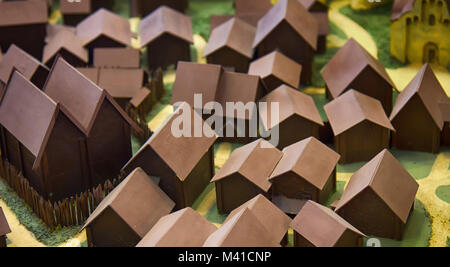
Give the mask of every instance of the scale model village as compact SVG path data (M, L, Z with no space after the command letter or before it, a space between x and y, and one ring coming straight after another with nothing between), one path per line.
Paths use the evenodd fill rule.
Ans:
M449 246L450 242L450 50L450 0L400 0L375 2L358 0L190 0L58 0L0 1L0 247L35 246L253 247L414 246ZM245 111L231 110L229 103L241 103ZM214 101L214 108L196 104L199 96L203 104ZM252 134L251 126L255 121L258 125Z

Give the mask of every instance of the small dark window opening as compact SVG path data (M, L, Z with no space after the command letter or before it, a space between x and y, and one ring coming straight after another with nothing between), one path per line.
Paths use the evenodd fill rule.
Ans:
M429 25L433 26L434 24L435 26L435 16L434 15L430 15L429 18Z

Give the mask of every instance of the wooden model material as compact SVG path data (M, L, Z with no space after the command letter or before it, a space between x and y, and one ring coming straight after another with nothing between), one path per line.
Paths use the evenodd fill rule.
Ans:
M419 185L414 179L402 166L389 151L385 149L355 173L350 179L340 199L335 206L335 211L348 222L366 234L386 238L401 240L409 216L414 207L414 201Z
M140 40L141 47L147 47L148 59L148 66L151 71L159 67L164 69L170 65L177 65L177 61L190 61L190 46L193 42L192 23L190 17L166 6L161 6L149 15L141 20L139 24Z
M328 99L335 99L348 90L353 89L379 100L381 102L386 113L390 114L392 107L392 99L394 84L390 78L382 64L371 55L359 44L354 39L350 38L346 43L332 58L323 69L322 74L326 84L326 93Z
M139 168L137 168L126 178L107 196L103 200L89 217L83 227L86 231L88 243L89 247L134 247L152 228L157 223L159 219L168 214L173 210L175 204L158 186L149 175Z
M336 168L340 155L313 137L311 137L291 145L283 149L283 156L270 176L269 180L272 184L272 195L280 195L290 199L298 199L311 200L325 205L330 195L336 190ZM290 210L280 206L278 207L284 211Z
M261 77L266 85L269 91L274 90L284 84L288 85L294 88L300 88L300 79L302 71L302 66L297 63L291 59L287 57L278 51L275 51L252 62L250 65L248 73L252 75L257 75Z
M178 11L184 13L188 6L188 0L130 0L130 9L131 17L144 17L153 12L160 6L166 6Z
M217 227L190 207L188 207L163 217L158 221L137 245L137 247L201 247L208 237L217 230Z
M267 103L266 107L260 107L259 111L263 126L266 131L273 129L275 127L279 127L279 143L277 147L281 149L311 136L319 138L319 128L324 125L322 121L321 117L312 97L285 85L283 85L270 93L259 101ZM272 118L272 103L279 103L279 117Z
M42 62L47 66L51 68L55 60L58 55L65 59L68 63L75 67L82 67L87 65L89 61L89 55L88 50L83 47L82 40L73 32L66 30L59 30L53 37L46 41L47 42L44 48L43 54L43 58Z
M215 183L216 191L217 207L220 214L227 214L249 200L260 194L270 198L270 190L272 185L269 181L269 177L283 154L268 142L262 139L260 139L234 150L225 164L216 174L211 181Z
M47 24L46 29L47 34L45 40L46 43L50 41L53 37L61 31L64 31L62 30L68 31L74 34L76 34L76 28L72 26L70 26L59 24Z
M309 200L303 206L292 222L291 225L294 231L294 247L362 247L365 235L330 209L313 201Z
M389 143L390 131L395 131L384 111L380 101L352 89L337 98L323 107L327 115L334 134L334 145L336 152L341 155L339 163L343 164L370 160L372 158L385 148L389 148Z
M275 206L270 200L260 194L248 201L232 211L224 222L225 224L234 217L234 215L245 209L249 209L253 214L261 223L265 227L267 232L271 235L273 240L278 241L280 245L287 245L288 242L287 237L289 226L291 219L286 214Z
M195 112L191 108L187 103L183 103L179 107L166 122L152 136L130 160L123 168L126 174L130 172L137 167L141 167L150 175L155 176L160 178L160 186L176 203L176 210L181 209L192 205L197 198L208 184L214 172L213 144L217 138L213 130L206 125L208 124L203 125L204 132L202 137L194 137L194 120L198 120L203 122L201 117ZM179 121L181 116L191 116L192 120L188 128L191 137L182 136L178 138L173 135L171 128L175 120ZM188 111L191 114L183 114Z
M134 68L136 69L140 67L140 52L138 49L128 48L94 48L94 54L93 63L94 67L113 68Z
M58 58L51 71L43 91L70 113L78 127L82 130L86 137L86 143L84 148L80 146L84 154L89 160L89 165L87 170L82 170L89 173L91 183L95 185L102 184L108 179L113 179L119 175L121 167L125 164L132 155L131 146L131 128L139 132L141 131L138 126L134 123L106 90L100 88L61 58Z
M5 216L1 207L0 208L0 248L3 248L7 247L7 241L6 243L7 234L11 233L11 230Z
M259 20L255 39L253 45L257 50L258 58L277 50L284 54L301 65L303 69L301 80L301 84L307 84L311 82L312 74L312 62L314 53L317 49L318 29L318 24L316 20L303 6L298 0L280 0L276 5Z
M319 26L318 31L318 36L317 53L321 54L325 52L326 48L327 36L330 30L329 25L328 10L328 6L322 2L317 0L300 0L301 4L315 17L317 21Z
M86 18L76 26L76 33L82 40L83 46L89 50L89 58L93 59L93 52L94 48L103 47L127 47L131 46L132 33L130 27L129 21L125 18L105 9L102 8L97 11Z
M93 12L99 9L99 8L103 8L111 10L114 4L112 0L79 0L75 1L71 0L59 0L60 10L63 16L63 20L65 25L75 26Z
M247 73L250 61L253 57L253 52L252 44L256 31L255 27L242 20L237 18L233 18L217 27L213 30L203 53L203 56L206 57L208 63L222 65L223 67L234 68L235 72Z
M271 0L234 0L235 12L237 17L256 27L259 21L272 7Z
M211 15L210 18L210 35L214 29L224 23L233 18L235 17L232 15Z
M46 35L46 26L48 22L48 11L46 1L4 1L0 3L0 47L3 49L8 49L10 45L14 44L20 47L35 58L41 61L45 37Z
M434 153L438 153L440 149L440 136L444 126L444 122L439 103L448 101L448 97L428 64L425 64L417 74L397 98L395 105L391 114L390 119L396 130L392 137L392 146L404 150L410 150Z
M36 86L41 89L46 81L49 71L49 70L46 66L42 64L36 59L15 45L14 44L9 47L7 52L3 56L3 58L0 62L0 81L7 84L9 78L14 69L18 71L25 77L29 80Z
M447 100L449 101L440 103L441 113L442 116L444 121L444 124L441 135L441 145L444 146L450 146L450 99Z
M224 223L220 228L210 235L203 245L205 247L280 247L279 240L274 239L272 234L271 234L264 225L254 214L249 208L243 208Z

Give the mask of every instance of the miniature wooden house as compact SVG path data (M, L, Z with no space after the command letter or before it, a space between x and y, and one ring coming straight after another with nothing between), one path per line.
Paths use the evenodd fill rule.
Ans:
M395 131L386 115L380 102L377 100L351 89L323 107L328 117L334 136L334 144L336 152L341 155L340 163L343 164L369 160L385 148L389 148L389 143L390 131Z
M272 195L280 195L289 199L298 199L311 200L323 204L327 201L329 197L336 189L336 166L340 157L341 156L313 137L311 137L291 145L283 149L283 156L272 173L269 180L272 184ZM288 211L282 206L278 207L284 211Z
M6 239L7 237L6 235L12 232L9 226L5 216L1 207L0 208L0 248L4 248L7 247L7 243Z
M62 13L63 17L64 24L67 25L75 26L92 13L100 8L103 8L111 10L114 4L112 0L79 0L75 1L71 0L59 0L60 12Z
M301 81L303 85L311 82L312 72L312 61L315 51L317 50L318 24L316 20L303 6L298 0L280 0L272 8L258 23L257 31L253 46L257 51L258 58L277 50L281 52L303 66Z
M272 7L271 0L234 0L235 12L237 17L256 27L259 21Z
M156 10L159 7L164 5L180 12L184 13L188 6L188 0L130 0L130 7L131 17L144 17Z
M175 204L142 169L137 168L111 192L103 200L89 217L83 227L86 231L88 245L91 247L134 247L158 221L162 217L170 213L174 207Z
M221 65L226 68L233 68L236 72L247 73L250 61L253 57L253 50L252 45L256 30L253 26L238 18L233 18L215 28L212 32L202 55L207 58L207 62L209 63Z
M408 173L389 151L385 149L355 173L350 179L340 199L335 205L335 211L349 223L366 234L375 236L401 240L409 216L414 207L414 199L419 186L412 176Z
M279 240L275 240L273 236L249 208L244 208L235 214L224 224L220 228L210 235L203 245L205 247L280 247Z
M283 85L273 91L259 101L267 103L267 104L260 107L259 111L264 131L268 131L278 127L279 129L279 137L278 148L282 149L285 147L311 136L318 138L319 136L319 128L324 125L322 121L321 117L312 97L296 90L285 85ZM278 105L279 109L279 116L275 118L272 109L275 108L274 104Z
M46 1L2 1L0 4L0 47L3 49L7 49L13 44L17 45L37 59L41 61L45 37L46 35L46 25L48 22L48 11Z
M94 67L109 68L127 68L136 69L140 67L140 52L138 49L128 48L94 48L94 54L93 63Z
M323 79L325 80L327 98L331 99L335 99L348 90L353 89L379 100L381 102L386 113L389 114L392 109L392 99L394 84L381 63L368 53L364 48L351 38L346 43L333 57L324 68L322 72Z
M214 171L213 145L217 137L212 129L203 124L204 133L202 137L193 137L194 131L194 120L202 120L200 116L190 108L189 104L183 103L166 122L152 136L130 160L122 169L127 173L139 166L149 174L161 178L160 186L176 203L176 209L181 209L191 205L209 183ZM189 135L175 137L172 131L172 124L177 124L183 116L192 118L190 125L186 126L183 132L188 131Z
M259 194L263 194L270 199L270 190L272 185L268 178L278 162L281 158L282 154L279 150L263 139L260 139L234 150L230 157L222 168L216 174L210 182L215 182L217 203L217 207L220 214L228 213Z
M224 225L235 216L234 215L245 209L250 210L253 214L261 223L267 230L267 232L271 235L273 240L277 241L281 245L287 245L288 241L287 235L289 226L291 219L282 211L275 206L270 200L260 194L255 197L251 199L232 211L224 222Z
M291 225L294 231L294 247L362 247L365 235L330 209L313 201L309 200L303 206L292 222Z
M319 28L318 29L318 34L317 53L324 53L326 50L327 34L328 36L329 31L328 6L324 3L320 1L316 0L300 0L301 4L315 17L318 23Z
M139 24L139 29L141 40L141 47L147 47L148 53L148 66L150 70L156 69L157 67L165 68L171 65L177 65L177 61L190 61L190 46L193 42L192 24L190 17L168 7L162 6L143 19Z
M440 103L441 113L442 117L444 121L444 124L441 135L441 145L444 146L450 146L450 99L446 102L444 102Z
M217 230L217 227L191 208L188 207L163 217L158 221L137 245L137 247L201 247L208 237Z
M36 86L41 89L46 81L49 71L49 69L23 50L13 44L3 56L3 58L0 62L0 81L7 84L9 78L13 70L15 69L21 73L25 77L29 80Z
M213 30L222 24L235 17L232 15L226 14L224 15L211 15L210 18L210 34L211 34Z
M420 151L434 153L438 153L440 148L440 136L444 123L439 104L441 102L447 101L448 97L428 64L425 64L413 79L397 98L394 108L391 114L390 119L396 130L392 135L392 146L400 149Z
M83 46L82 40L73 32L65 30L61 30L46 42L44 49L42 62L46 65L51 68L55 60L58 55L65 59L68 63L75 67L82 67L87 65L89 61L89 55L88 51Z
M94 48L103 47L126 47L131 46L131 41L132 35L129 22L127 19L120 16L105 9L102 8L89 16L78 24L76 27L76 35L82 38L83 46L89 50L89 58L93 59L93 52Z
M86 137L86 142L84 150L85 155L89 160L89 165L87 170L82 170L88 172L92 184L97 185L108 179L112 179L118 176L121 169L131 156L131 128L137 131L141 131L138 127L128 116L107 91L101 88L96 85L61 58L58 58L52 69L43 91L70 113L77 125L82 130Z
M252 75L257 75L261 77L266 85L269 91L274 90L284 84L290 86L294 88L300 88L300 79L302 70L302 66L297 63L284 55L277 51L275 51L254 61L250 65L248 73Z

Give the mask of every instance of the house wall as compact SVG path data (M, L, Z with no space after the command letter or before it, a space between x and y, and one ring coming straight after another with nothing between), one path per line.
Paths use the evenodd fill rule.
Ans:
M288 146L304 139L312 136L318 139L319 137L319 129L320 125L298 116L298 115L294 114L289 118L282 122L279 127L279 145L277 146L280 150Z
M325 205L325 204L328 200L331 194L336 191L336 168L335 168L329 178L326 184L323 189L319 192L319 197L318 202L321 204Z
M335 245L335 247L362 247L363 245L363 237L350 230L347 229L343 234Z
M315 247L315 246L301 235L299 234L294 230L294 247Z
M429 114L419 96L416 93L408 102L392 121L392 124L396 130L392 135L392 146L399 149L410 150L434 153L438 153L440 148L440 130L436 125L430 114Z
M40 61L42 58L43 49L45 44L44 40L46 36L46 24L32 24L34 25L12 26L7 27L3 26L0 26L0 46L5 54L11 44L15 44L22 49Z
M444 127L441 134L441 145L444 146L450 146L450 123L448 122L447 121L444 125Z
M6 238L6 236L0 236L0 248L4 247L3 248L7 247Z
M273 180L272 190L273 194L279 194L283 195L288 198L295 199L300 199L311 200L319 202L319 190L314 186L293 172L289 172Z
M89 51L89 65L93 65L93 61L94 49L97 48L116 48L127 47L121 43L118 42L107 37L102 35L103 36L100 36L96 39L89 43L86 47Z
M172 36L167 34L165 34L153 41L147 45L148 55L148 66L150 70L155 70L160 67L164 69L171 65L176 65L178 61L190 61L190 44L183 40Z
M76 56L70 52L69 52L65 49L63 48L59 50L57 54L46 63L46 66L50 68L52 67L57 56L58 55L62 57L65 60L71 65L74 67L83 67L87 66L87 63L84 62Z
M234 68L234 72L246 73L248 72L250 59L243 55L229 48L225 47L220 49L206 57L209 64L216 64L221 65L226 68L229 67Z

